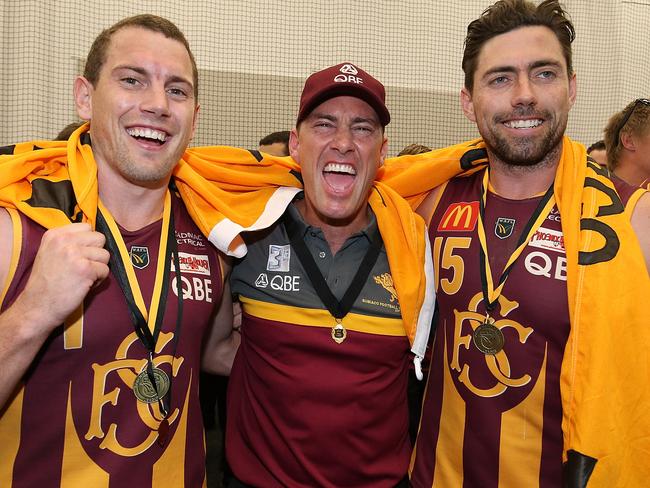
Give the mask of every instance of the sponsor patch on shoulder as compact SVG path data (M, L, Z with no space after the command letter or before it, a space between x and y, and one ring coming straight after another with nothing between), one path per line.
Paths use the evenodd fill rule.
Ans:
M563 234L560 230L548 229L540 226L529 241L529 245L540 249L551 250L558 252L564 253L565 251Z

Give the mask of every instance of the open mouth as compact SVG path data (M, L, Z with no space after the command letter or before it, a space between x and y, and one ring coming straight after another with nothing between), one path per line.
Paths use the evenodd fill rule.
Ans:
M327 184L335 191L344 191L352 186L356 177L356 170L352 165L343 163L328 163L323 170L323 177Z
M132 128L128 128L127 132L130 136L139 141L160 146L164 144L168 136L166 132L154 129L148 128L139 128L136 127Z

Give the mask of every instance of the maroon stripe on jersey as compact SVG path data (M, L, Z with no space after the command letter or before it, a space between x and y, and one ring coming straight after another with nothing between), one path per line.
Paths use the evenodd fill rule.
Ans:
M14 463L13 488L29 488L37 486L59 486L61 479L61 466L64 442L64 430L59 427L65 423L68 394L68 384L57 381L52 381L52 371L47 368L36 368L27 373L25 383L21 424L21 433L20 446ZM41 457L35 467L33 454L33 450L46 451L51 455ZM52 335L45 344L44 349L53 341ZM47 448L42 448L45 443ZM45 428L38 428L39 425Z
M563 437L561 429L562 415L562 410L559 378L562 356L557 353L556 358L552 357L558 349L550 348L545 387L546 394L543 413L544 419L540 468L540 475L539 488L557 488L559 480L562 480L562 455ZM566 342L566 334L560 334L556 340Z
M469 470L465 470L463 481L463 488L498 488L501 423L501 413L495 409L485 409L476 415L471 414L476 409L467 408L463 447L463 466L474 466Z

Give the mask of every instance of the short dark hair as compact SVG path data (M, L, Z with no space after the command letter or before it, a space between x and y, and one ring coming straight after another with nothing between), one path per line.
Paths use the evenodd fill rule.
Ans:
M283 143L288 144L290 135L290 131L280 131L274 132L264 137L259 141L259 145L270 145L276 143Z
M465 74L465 87L471 92L473 88L474 76L477 67L479 54L484 44L491 39L497 36L525 26L544 26L549 28L556 36L562 48L567 66L568 75L573 74L571 44L575 38L575 30L567 14L562 8L558 0L546 0L537 6L528 0L499 0L484 11L479 18L469 23L464 44L464 51L462 63L462 68Z
M420 144L415 143L406 146L399 152L397 156L410 155L414 155L421 154L433 150L427 146Z
M191 60L193 79L195 103L198 103L198 71L195 59L185 36L175 24L164 18L150 14L142 14L123 19L110 27L102 31L95 39L90 49L87 57L83 75L94 87L99 79L101 70L106 60L106 55L112 36L120 30L129 27L138 27L162 34L168 38L180 42L186 49Z
M587 154L592 154L590 153L596 150L606 150L606 146L604 140L600 140L595 142L587 148Z

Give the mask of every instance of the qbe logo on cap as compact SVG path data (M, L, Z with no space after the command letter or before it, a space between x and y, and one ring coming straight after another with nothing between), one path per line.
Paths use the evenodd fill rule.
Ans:
M350 64L344 64L340 69L341 74L337 75L334 79L334 82L347 82L359 84L363 84L363 78L356 76L358 74L358 70L354 66Z

